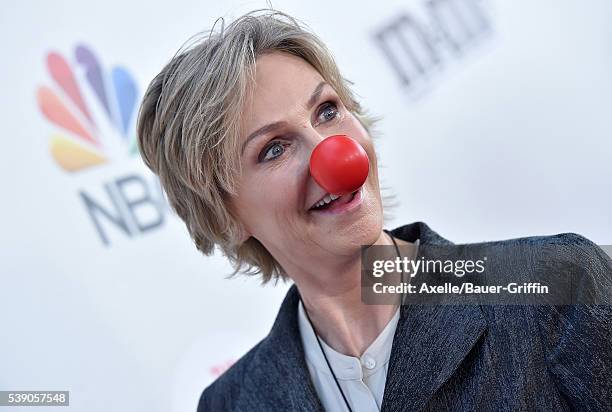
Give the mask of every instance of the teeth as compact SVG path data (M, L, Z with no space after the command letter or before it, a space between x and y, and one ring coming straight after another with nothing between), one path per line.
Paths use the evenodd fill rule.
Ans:
M315 204L314 207L319 207L329 203L334 200L338 199L340 197L339 195L327 194L324 198Z

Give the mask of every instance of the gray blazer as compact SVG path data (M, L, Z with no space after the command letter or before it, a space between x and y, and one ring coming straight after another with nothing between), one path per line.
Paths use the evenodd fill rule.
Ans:
M473 245L483 246L491 256L519 245L561 245L575 264L571 265L590 284L597 285L598 305L403 305L393 341L381 411L481 411L581 410L612 411L612 308L611 304L612 261L598 246L582 236L568 233L465 245L457 245L443 238L421 221L391 230L395 237L412 242L420 239L419 253L443 245L462 254ZM294 283L283 301L270 333L202 392L197 411L324 411L309 375L299 334L297 313L299 292ZM507 270L498 270L500 276L532 270L533 256L518 255L506 260Z

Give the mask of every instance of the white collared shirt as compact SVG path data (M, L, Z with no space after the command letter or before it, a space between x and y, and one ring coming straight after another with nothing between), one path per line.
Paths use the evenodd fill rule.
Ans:
M399 305L394 315L378 336L359 358L342 354L327 345L323 339L319 338L328 360L353 411L358 412L380 411L386 380L386 376L394 335L400 315ZM298 319L301 337L305 353L306 362L313 382L322 404L327 412L347 411L347 407L340 393L319 346L314 331L307 318L301 300L299 300Z

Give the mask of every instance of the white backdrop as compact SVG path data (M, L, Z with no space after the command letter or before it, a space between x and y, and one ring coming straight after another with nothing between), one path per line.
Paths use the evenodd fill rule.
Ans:
M149 81L189 36L210 26L221 15L228 21L251 9L266 6L265 2L160 1L132 2L113 0L94 2L72 0L60 2L12 2L3 7L0 23L3 56L0 101L6 144L0 152L3 194L2 211L0 313L0 390L71 390L70 411L193 411L203 388L268 332L288 285L261 288L255 279L224 280L231 268L221 256L207 258L197 253L183 225L161 202L155 179L123 143L121 113L129 115L127 137L133 136L134 108ZM345 76L353 81L364 105L383 117L379 147L382 184L391 188L400 202L386 228L393 228L419 219L455 243L573 231L601 244L612 244L612 191L610 186L612 145L612 4L607 0L578 1L420 0L357 2L277 1L274 6L305 21L331 48ZM55 95L78 124L88 124L84 113L54 78L45 60L52 51L63 57L77 84L101 144L91 156L107 156L106 163L69 172L62 166L87 157L71 151L70 142L83 142L73 131L66 131L66 115L48 96ZM90 84L96 72L104 81L110 116ZM75 50L82 44L97 57L98 66L84 63ZM395 21L413 55L407 53L395 31L383 31ZM114 88L112 67L123 67L123 84ZM64 142L59 154L52 155L51 143L56 135ZM40 90L49 91L41 104ZM382 31L384 44L376 40Z

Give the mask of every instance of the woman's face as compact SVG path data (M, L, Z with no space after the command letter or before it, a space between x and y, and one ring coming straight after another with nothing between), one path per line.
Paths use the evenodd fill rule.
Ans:
M382 229L382 205L378 180L376 156L371 137L358 120L345 107L332 87L324 81L320 74L304 60L289 54L276 52L259 56L256 63L256 84L245 105L241 122L241 138L243 174L240 178L238 196L232 200L232 207L246 230L243 241L252 236L259 240L290 274L296 264L303 270L311 270L304 265L322 264L355 257L360 251L359 246L372 244L378 240ZM369 174L361 193L361 205L345 213L333 214L314 211L310 208L328 193L315 182L309 171L309 160L314 147L325 138L335 134L345 134L356 140L367 152L370 162ZM250 137L254 133L269 124L276 125Z

